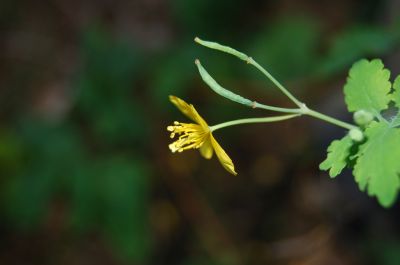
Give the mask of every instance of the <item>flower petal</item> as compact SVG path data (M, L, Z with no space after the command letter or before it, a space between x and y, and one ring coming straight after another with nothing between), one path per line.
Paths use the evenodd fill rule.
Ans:
M215 139L211 133L210 136L211 143L220 162L225 169L229 172L234 175L238 175L237 174L235 171L233 163L229 156L226 153L218 143Z
M187 103L183 100L175 96L170 95L169 98L172 103L184 114L190 119L194 121L203 127L203 128L208 130L208 126L204 119L200 116L196 110L193 105Z
M211 159L213 155L214 150L211 142L210 137L207 137L207 138L203 143L199 150L202 156L207 159Z

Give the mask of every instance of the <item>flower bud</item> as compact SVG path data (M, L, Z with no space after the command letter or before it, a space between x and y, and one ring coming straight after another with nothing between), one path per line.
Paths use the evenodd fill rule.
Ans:
M374 118L374 115L371 113L365 110L360 110L356 112L355 112L353 116L354 120L357 125L364 126L368 125Z
M358 128L354 128L349 131L349 135L352 140L356 142L361 142L364 138L363 132Z

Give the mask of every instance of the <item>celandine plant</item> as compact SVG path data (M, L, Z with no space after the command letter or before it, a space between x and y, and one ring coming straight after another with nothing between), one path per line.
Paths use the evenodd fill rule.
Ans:
M195 61L202 79L210 88L223 97L252 108L259 108L276 112L285 113L285 115L257 118L240 119L209 126L192 105L174 96L170 96L170 100L178 109L195 123L184 123L176 122L167 128L171 133L171 138L178 136L177 140L168 146L172 152L181 152L188 149L198 149L203 157L210 159L214 152L225 169L232 174L237 175L232 161L215 139L212 134L216 130L230 126L248 123L264 123L281 121L307 115L341 127L349 132L341 139L335 140L329 145L327 158L320 165L320 169L329 171L329 175L333 178L340 174L345 167L352 168L354 177L361 191L367 191L369 196L376 196L380 204L385 207L390 207L395 201L400 185L400 75L396 78L393 85L390 81L390 73L379 59L369 61L364 59L355 63L350 70L347 82L344 87L345 100L348 110L353 113L355 125L344 122L311 109L293 95L266 70L252 58L243 53L224 45L195 38L198 44L233 55L258 69L284 94L298 107L294 108L284 108L262 104L258 102L247 99L224 88L217 83L202 66L199 60ZM397 109L396 115L392 117L386 117L381 113L389 108Z

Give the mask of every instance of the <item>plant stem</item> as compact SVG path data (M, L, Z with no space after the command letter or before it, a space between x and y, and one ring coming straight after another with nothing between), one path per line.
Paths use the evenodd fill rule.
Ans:
M215 131L215 130L230 126L243 124L254 123L265 123L281 121L297 117L303 115L307 115L324 121L335 125L349 130L357 128L357 126L350 124L329 116L313 110L308 108L303 104L301 108L295 109L285 109L282 112L294 113L290 115L275 116L273 117L254 118L250 118L234 120L215 125L210 127L211 131ZM264 104L257 103L259 108L263 108Z
M283 112L292 113L300 115L308 115L313 117L324 121L338 126L349 130L357 127L353 125L329 116L316 111L308 108L305 104L301 103L300 104L301 108L293 109L289 109L283 108L283 111L280 112ZM267 109L271 106L261 104L259 103L254 104L258 108Z
M254 118L249 118L234 120L226 122L212 126L209 127L212 132L219 129L235 125L237 125L249 123L265 123L281 121L289 119L300 116L302 114L294 114L290 115L285 115L272 117Z
M306 108L303 112L303 114L308 115L313 117L327 122L338 126L349 130L356 128L358 127L334 118L311 109Z
M278 81L265 69L255 61L252 57L248 57L247 63L254 66L255 67L260 71L282 91L287 97L299 107L301 108L302 104L299 100L298 100Z
M207 71L202 65L198 59L196 58L195 63L199 71L199 73L203 80L213 91L222 96L237 103L242 104L248 107L256 108L260 108L273 111L287 113L298 113L297 109L291 109L272 106L258 103L249 99L245 98L240 95L236 94L225 88L220 85Z
M266 70L260 65L251 57L230 47L214 42L206 41L200 39L200 38L196 37L194 40L201 45L205 46L206 47L224 52L232 55L235 56L240 59L255 67L260 71L269 79L291 100L301 109L302 103L298 100L281 84Z
M260 65L251 57L230 47L214 42L206 41L199 39L197 36L194 41L206 47L228 53L235 56L253 66L263 73L269 80L279 88L281 92L285 94L290 100L299 107L295 109L283 108L261 104L254 101L251 101L233 93L221 87L211 78L210 78L204 74L207 74L205 70L200 71L201 75L206 77L204 81L209 81L209 79L213 81L210 85L216 92L225 97L237 102L254 108L258 108L280 112L287 113L293 113L293 115L289 115L263 118L256 118L237 120L224 123L210 127L214 130L228 126L246 123L267 122L279 121L292 118L301 115L308 115L343 128L350 130L358 127L313 110L308 108L305 104L300 101L292 94L264 68ZM201 67L200 63L196 61L197 67ZM397 125L399 118L395 122L391 122ZM379 114L378 119L383 119Z
M253 108L258 108L273 111L285 113L290 113L299 114L299 109L297 108L284 108L267 105L259 103L254 101L252 107Z

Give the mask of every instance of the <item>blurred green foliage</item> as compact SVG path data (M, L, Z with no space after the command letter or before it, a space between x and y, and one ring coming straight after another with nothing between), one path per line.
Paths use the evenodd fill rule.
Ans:
M390 30L377 27L373 27L364 25L357 26L346 29L335 37L326 56L322 61L318 72L326 76L335 73L342 71L345 68L349 66L354 62L366 56L380 56L386 53L395 47L399 42L399 36L395 34L395 29Z
M149 52L135 43L112 35L112 29L101 24L80 29L77 35L78 56L81 64L72 81L73 90L71 110L59 120L53 122L26 112L9 114L16 118L6 122L0 129L0 171L2 175L1 198L3 220L9 228L33 232L44 227L51 220L50 215L62 209L66 217L64 226L67 231L79 236L98 232L120 258L140 264L146 264L156 252L149 221L150 198L156 170L151 142L164 133L155 130L164 127L168 121L154 120L166 117L165 111L175 111L168 101L166 96L173 94L183 97L196 94L209 95L193 89L194 85L208 89L200 81L194 63L194 58L200 58L216 79L230 84L237 81L235 73L244 73L241 82L261 78L257 72L230 58L195 45L192 39L197 35L202 38L220 42L238 48L256 59L282 82L304 80L313 81L331 77L347 70L351 63L362 57L379 56L386 54L398 44L400 36L395 26L391 29L363 24L348 28L338 29L328 37L324 36L325 26L319 19L309 16L273 16L254 13L255 7L262 6L262 2L195 0L177 0L169 2L177 34L156 53ZM200 100L209 102L218 101L218 105L204 110L212 119L221 118L224 113L232 117L231 112L236 106L214 97ZM16 5L4 2L0 11L3 21L13 25L21 16ZM182 264L215 264L201 253L198 257L182 257ZM28 83L30 65L24 65L23 78L16 79L15 84ZM164 139L156 141L167 143L158 147L167 149L168 133ZM237 86L234 90L241 94L247 87ZM396 256L391 251L386 257ZM57 12L51 17L56 20ZM14 97L21 97L18 92ZM229 139L229 134L223 139Z
M256 59L260 64L265 65L278 80L292 80L302 78L309 75L316 66L318 57L318 46L320 34L319 24L311 18L299 17L283 18L267 26L267 28L257 32L255 37L249 41L249 47L246 53Z
M237 19L238 17L242 16L246 8L250 8L248 3L239 1L234 3L229 0L222 0L218 1L208 0L176 0L171 2L174 15L180 26L185 32L184 38L188 38L192 39L196 36L191 36L193 33L198 35L219 38L222 36L233 35L241 25L242 21Z
M255 38L251 40L248 50L246 53L255 58L263 65L279 80L293 81L294 80L305 80L309 81L328 78L349 68L353 62L366 57L378 57L387 53L398 45L400 41L400 36L398 33L398 28L395 24L390 28L385 28L376 26L360 25L343 29L330 37L327 47L323 49L320 44L323 40L322 31L318 22L309 17L292 17L281 19L270 25L262 31L257 33Z
M187 88L195 76L196 72L193 69L193 59L196 55L196 48L192 43L185 46L183 45L172 48L165 53L161 57L154 65L154 70L152 74L153 75L150 83L153 100L159 105L166 107L169 105L168 96L172 94L180 95L184 95Z
M379 239L371 241L369 244L367 244L368 253L372 254L373 261L377 264L388 265L396 265L400 263L400 242L397 241L392 239L385 240Z
M79 76L78 83L78 99L77 108L83 112L85 121L90 128L93 128L96 136L110 144L117 143L131 143L148 133L147 121L141 113L140 99L134 97L133 91L134 82L138 75L143 62L138 51L137 52L131 44L121 41L113 41L112 36L108 36L106 32L103 32L99 29L95 28L84 32L82 43L82 58L84 62L84 66Z
M122 259L143 262L149 258L151 239L148 223L148 203L150 188L150 174L146 159L137 149L149 128L141 111L140 101L132 93L135 79L140 68L139 56L129 43L116 40L97 28L90 28L82 36L82 54L83 66L77 78L76 105L73 112L63 123L57 123L29 115L20 120L14 131L4 133L0 139L5 142L0 149L0 162L9 166L3 169L13 173L5 181L2 194L6 217L13 224L24 230L34 229L46 222L51 210L59 204L65 205L68 217L65 225L80 234L99 230ZM123 150L114 147L124 145Z

